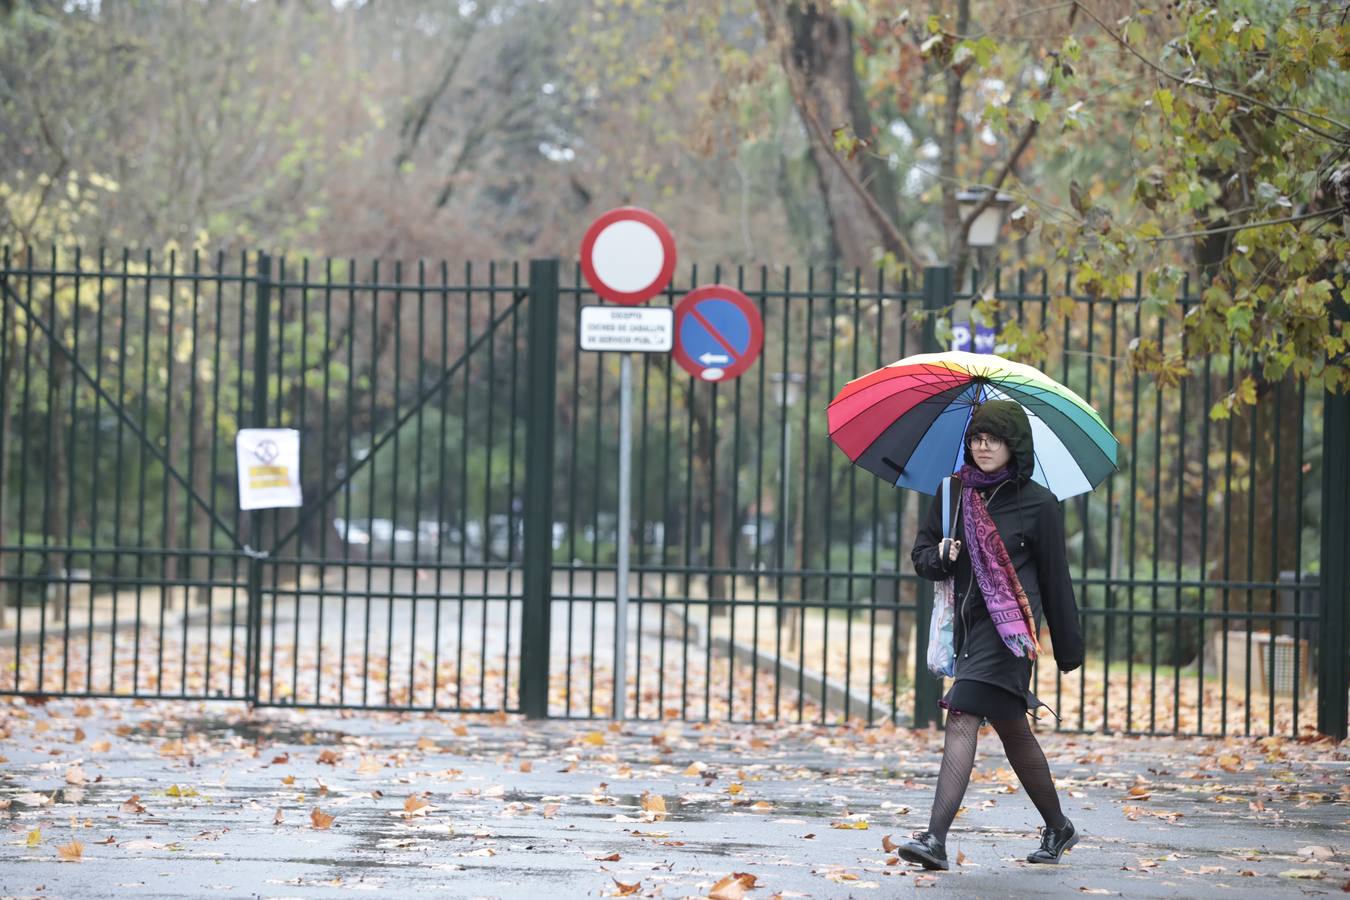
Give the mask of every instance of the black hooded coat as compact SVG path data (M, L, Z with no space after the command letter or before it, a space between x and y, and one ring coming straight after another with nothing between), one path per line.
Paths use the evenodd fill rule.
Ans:
M1060 503L1051 491L1030 479L1035 468L1032 432L1024 410L1014 401L985 402L974 413L966 434L988 433L1004 440L1010 448L1014 478L983 492L986 506L1004 543L1031 606L1039 634L1043 621L1048 621L1055 661L1060 671L1070 672L1083 664L1084 646L1066 554L1063 515ZM997 633L972 570L964 536L964 509L960 510L951 534L964 544L956 562L940 559L939 546L943 536L941 498L932 503L910 554L918 576L937 582L954 575L956 606L954 641L956 653L955 681L970 680L996 686L1026 700L1029 711L1043 704L1030 690L1032 660L1014 655ZM953 510L959 508L959 480L953 479ZM975 461L967 448L964 460L973 467Z

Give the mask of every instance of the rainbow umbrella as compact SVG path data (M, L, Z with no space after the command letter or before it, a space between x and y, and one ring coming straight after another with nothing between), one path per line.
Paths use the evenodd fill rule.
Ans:
M942 479L962 466L966 429L975 407L989 399L1014 400L1025 409L1031 426L1035 451L1033 479L1050 489L1060 500L1090 491L1116 470L1118 441L1094 409L1073 391L1033 367L993 355L956 351L910 356L847 383L827 408L830 437L856 464L894 485L934 495Z

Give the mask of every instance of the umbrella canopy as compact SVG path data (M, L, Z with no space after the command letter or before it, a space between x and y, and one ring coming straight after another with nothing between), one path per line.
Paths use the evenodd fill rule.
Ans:
M933 494L944 477L959 469L963 462L966 429L975 407L988 400L1013 400L1024 408L1031 426L1035 450L1035 467L1032 477L1063 499L1090 491L1116 469L1118 441L1093 408L1075 392L1031 366L987 354L954 351L910 356L847 383L827 408L831 439L858 465L894 485Z

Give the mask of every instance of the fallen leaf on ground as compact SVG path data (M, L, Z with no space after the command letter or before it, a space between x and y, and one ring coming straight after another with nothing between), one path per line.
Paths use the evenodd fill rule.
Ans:
M1292 879L1317 880L1324 878L1326 874L1324 870L1316 869L1289 869L1279 873L1279 876Z
M106 839L102 841L92 842L99 845L112 845L116 843L115 837L111 835Z
M21 804L29 806L51 806L54 802L54 792L50 795L33 792L29 792L12 798Z
M146 810L145 806L140 803L138 795L132 795L129 799L123 802L120 807L121 811L136 813L144 813Z
M85 784L88 780L87 776L83 769L78 765L73 765L67 769L65 776L66 783L73 785L80 785Z
M734 873L724 877L715 883L707 895L712 900L743 900L749 890L757 886L755 876L744 873Z
M1298 855L1306 857L1320 862L1328 860L1334 857L1335 853L1330 847L1324 846L1307 846L1298 850Z
M893 853L898 849L898 845L893 842L890 835L885 835L882 839L882 847L885 852L889 853Z
M41 829L37 828L28 832L26 839L26 846L31 848L39 845L41 841Z
M640 798L640 804L644 812L652 813L659 817L664 817L667 811L666 803L663 796L658 794L654 795L647 791L644 791Z
M606 856L593 858L597 861L616 862L621 860L621 856L618 852L614 852Z
M626 884L615 879L613 879L617 889L616 893L612 896L629 896L641 892L641 882Z
M318 754L317 763L336 766L341 758L341 754L331 749L325 749Z
M282 825L284 822L284 815L282 810L279 807L276 811L273 821L273 825Z
M831 827L835 829L852 830L869 830L869 823L865 820L857 820L855 821L837 821L831 822Z
M552 818L560 811L560 804L556 803L550 803L545 805L542 811L542 816L545 818Z
M332 825L335 820L335 816L324 813L320 808L316 807L311 811L311 817L312 827L316 829L327 829Z
M82 858L84 846L80 841L73 841L64 845L58 845L57 850L59 855L62 860L71 861L77 861Z
M109 751L111 747L110 741L102 740L91 744L89 749L93 752L98 753L105 753Z

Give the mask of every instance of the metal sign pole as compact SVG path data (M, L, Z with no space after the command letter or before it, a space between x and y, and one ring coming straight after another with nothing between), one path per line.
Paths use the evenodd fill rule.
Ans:
M628 637L629 546L631 503L631 432L632 356L626 352L621 359L620 396L619 473L619 490L617 536L617 558L615 614L614 718L621 721L626 718L626 660Z

